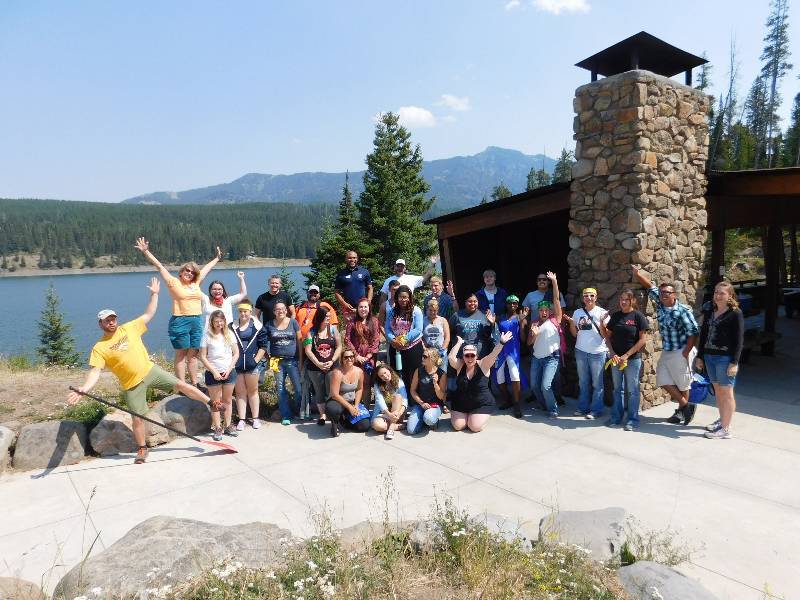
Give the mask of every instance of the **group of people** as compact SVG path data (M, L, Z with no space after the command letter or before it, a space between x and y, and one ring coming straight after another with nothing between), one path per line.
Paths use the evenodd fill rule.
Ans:
M103 368L109 368L120 380L129 408L142 415L147 411L146 392L149 387L176 391L210 405L214 440L236 435L245 428L248 407L253 429L261 427L258 386L268 371L275 378L281 422L288 426L294 418L312 421L312 407L316 405L318 426L329 425L333 437L343 428L363 432L372 429L391 439L400 428L413 436L425 427L435 429L442 415L449 412L452 429L481 432L496 408L512 408L515 416L522 419L521 392L529 385L533 397L552 419L559 418L560 372L567 349L565 326L574 338L579 392L576 415L595 420L604 414L604 369L610 369L615 392L608 425L633 430L639 425L641 351L648 342L649 320L638 310L636 294L628 288L619 294L619 309L611 313L597 304L597 291L589 286L581 292L581 306L568 316L555 272L539 273L536 289L521 299L497 286L495 271L483 272L483 287L463 298L463 309L456 300L452 283L434 275L435 261L424 275L409 274L404 259L397 259L393 274L382 283L376 316L373 306L374 285L355 251L345 253L345 266L335 276L335 305L320 298L320 287L309 285L306 300L295 306L275 274L254 303L248 300L244 272L238 272L239 292L229 296L222 281L212 281L204 294L201 284L222 256L220 252L201 268L193 262L183 265L175 278L152 253L146 239L138 238L135 246L160 273L173 301L168 335L175 352L173 375L151 362L140 337L156 310L160 284L155 276L149 284L150 300L143 316L120 325L113 309L103 309L97 317L103 336L90 353L90 370L82 386L67 399L72 404L96 384ZM657 368L657 382L679 406L668 422L689 424L696 406L688 402L692 379L691 356L696 348L695 368L706 371L716 393L721 418L707 427L706 437L729 438L735 405L733 391L743 339L743 321L731 283L717 284L712 303L699 328L690 307L677 302L673 284L654 286L647 276L632 266L632 274L654 300L663 349ZM133 434L138 447L135 463L145 462L148 453L141 418L133 417ZM531 348L529 379L525 381L522 359L526 346ZM417 307L413 294L430 283L430 291ZM385 361L380 361L382 339L386 341ZM198 362L206 368L201 385ZM234 400L239 420L232 421ZM498 406L493 389L503 398Z

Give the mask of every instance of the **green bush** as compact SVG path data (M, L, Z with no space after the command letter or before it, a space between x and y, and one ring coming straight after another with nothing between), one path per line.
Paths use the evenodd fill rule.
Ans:
M85 400L72 406L66 407L58 417L58 420L68 420L77 421L83 423L89 431L95 427L105 415L112 411L110 408L95 400Z

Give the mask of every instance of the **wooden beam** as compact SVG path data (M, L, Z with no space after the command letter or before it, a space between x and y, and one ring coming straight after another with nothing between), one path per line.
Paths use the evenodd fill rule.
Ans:
M446 237L445 239L440 239L441 257L442 269L443 267L444 281L445 285L448 280L453 280L454 276L453 261L449 241ZM454 293L456 293L455 286L454 288Z
M443 223L439 223L437 227L438 236L440 239L453 237L515 222L570 209L570 191L565 189L527 200L523 200L503 207L497 210L491 210L467 216Z
M754 196L777 195L792 195L796 197L800 194L800 168L794 167L764 170L727 172L714 172L709 175L708 195Z
M770 225L767 230L767 236L765 254L766 289L764 323L764 333L775 333L777 317L779 289L779 262L781 254L782 234L781 227L777 225ZM769 341L761 345L761 354L768 356L774 356L775 341Z
M765 194L754 196L740 196L735 194L725 195L707 195L707 227L712 230L722 228L726 229L742 227L756 227L772 225L781 225L800 222L800 187L794 196L780 196Z
M710 269L711 267L709 286L713 287L725 277L725 229L717 229L712 230L711 245L711 256Z

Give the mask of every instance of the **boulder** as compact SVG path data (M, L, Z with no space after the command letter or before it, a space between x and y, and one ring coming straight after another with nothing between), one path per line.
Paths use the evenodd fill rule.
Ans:
M666 566L651 561L640 561L628 566L623 567L618 570L618 575L627 593L635 600L651 600L655 598L689 600L716 600L717 597L709 592L697 582Z
M87 433L85 424L75 421L50 421L23 426L17 441L13 458L13 465L16 469L25 470L44 468L53 468L58 466L74 464L83 459L86 453Z
M9 451L13 443L16 436L12 430L4 426L0 426L0 473L4 472L10 458Z
M121 453L135 452L137 448L132 431L132 416L122 411L106 414L90 433L89 440L93 451L102 456L109 456Z
M628 516L627 510L620 507L612 507L593 511L563 511L543 518L539 524L539 542L554 542L578 545L591 551L590 558L597 561L605 562L618 556L624 540L624 523Z
M45 600L46 596L36 584L25 580L14 578L4 577L0 577L0 599L7 600Z
M273 524L259 522L227 526L186 519L163 516L155 516L137 525L106 550L73 567L60 581L56 587L54 597L74 598L91 592L91 598L146 597L158 589L163 593L175 586L228 559L232 559L245 568L270 569L280 565L287 542L291 540L291 533Z
M206 405L199 401L191 399L181 395L171 395L158 402L146 415L149 418L165 424L173 428L191 435L195 435L208 432L211 426L210 410ZM166 443L179 436L163 427L147 423L147 430L146 439L147 445L151 447Z

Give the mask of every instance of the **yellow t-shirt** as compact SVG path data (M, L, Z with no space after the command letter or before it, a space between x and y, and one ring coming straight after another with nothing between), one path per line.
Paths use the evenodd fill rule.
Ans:
M89 358L89 365L98 368L108 368L119 380L124 390L128 390L139 384L149 372L153 365L141 338L142 334L147 331L147 325L139 318L120 325L113 334L104 336L94 345Z
M179 278L172 276L167 280L167 286L173 301L173 308L172 312L173 316L196 316L202 314L202 292L200 288L200 280L187 284L183 283Z

